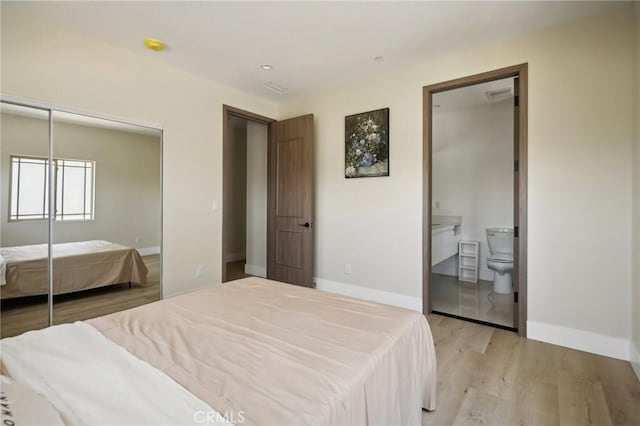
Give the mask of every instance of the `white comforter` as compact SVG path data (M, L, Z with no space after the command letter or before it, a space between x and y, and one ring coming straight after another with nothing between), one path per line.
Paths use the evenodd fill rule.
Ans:
M163 373L136 357L105 337L89 324L77 322L26 333L17 337L2 339L0 343L2 362L10 376L28 386L48 399L60 413L67 425L184 425L203 424L206 418L206 424L231 425L221 415Z

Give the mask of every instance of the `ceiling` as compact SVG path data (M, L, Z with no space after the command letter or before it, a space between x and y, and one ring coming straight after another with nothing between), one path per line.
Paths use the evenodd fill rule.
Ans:
M342 87L357 80L375 77L443 52L499 40L569 22L619 6L617 2L532 2L524 1L502 2L170 2L141 1L133 2L10 2L2 1L2 19L11 19L16 14L25 14L145 55L200 76L276 101L284 100ZM169 49L159 54L143 48L143 40L148 37L159 38L167 43ZM264 83L272 83L287 89L284 95L264 88ZM259 67L263 64L271 64L274 68L266 72ZM374 61L376 56L384 56L384 61Z

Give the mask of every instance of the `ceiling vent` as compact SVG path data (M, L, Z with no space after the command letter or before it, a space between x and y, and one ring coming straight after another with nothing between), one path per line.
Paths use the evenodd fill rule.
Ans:
M512 93L511 94L512 89L510 88L502 88L504 89L499 89L485 92L487 99L491 101L495 101L505 99L511 97Z
M271 82L267 82L263 84L264 87L270 90L280 94L285 94L287 93L287 89L277 84Z

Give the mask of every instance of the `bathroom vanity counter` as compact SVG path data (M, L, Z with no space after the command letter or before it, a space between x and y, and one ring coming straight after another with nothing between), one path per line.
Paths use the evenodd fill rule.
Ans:
M461 216L441 216L433 215L432 218L432 232L438 231L443 229L447 229L452 227L461 226Z
M458 243L461 238L461 234L460 230L461 224L461 216L434 216L432 218L432 266L442 262L452 256L458 255Z

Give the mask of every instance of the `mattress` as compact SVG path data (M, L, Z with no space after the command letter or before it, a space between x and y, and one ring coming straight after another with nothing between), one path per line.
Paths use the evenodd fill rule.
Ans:
M147 269L139 253L135 249L107 241L95 240L89 241L53 244L52 248L53 258L53 291L55 295L75 292L114 284L125 283L146 284ZM48 268L48 244L32 245L0 248L0 255L3 259L5 284L0 287L0 292L2 299L48 294L47 272Z
M107 337L140 359L160 370L219 412L242 417L244 425L363 425L421 425L421 409L435 410L436 362L434 344L426 318L417 312L263 279L250 277L87 321Z

